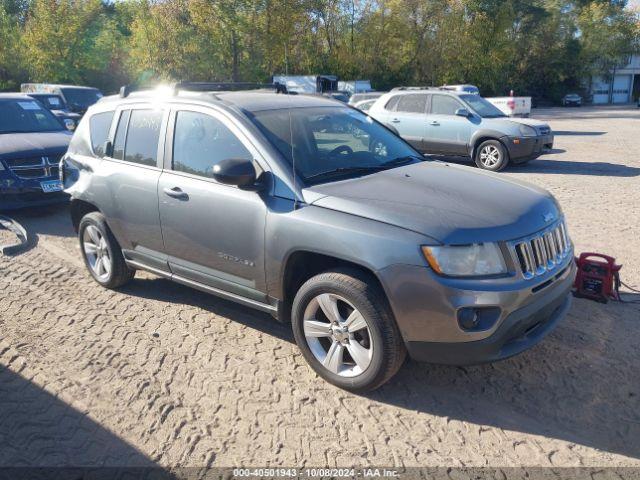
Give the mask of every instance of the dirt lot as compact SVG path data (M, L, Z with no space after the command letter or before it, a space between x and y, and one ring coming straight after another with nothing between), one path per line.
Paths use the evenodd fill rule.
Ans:
M46 213L25 213L15 216L28 228L36 244L18 257L0 257L0 465L88 465L237 466L244 465L321 466L372 465L401 466L640 466L640 305L600 304L578 299L564 322L537 347L513 359L491 365L463 368L436 366L408 362L393 381L370 396L356 396L333 388L314 375L298 353L289 330L265 315L142 273L120 293L101 289L85 274L66 211L55 209ZM583 109L538 111L534 116L549 120L556 133L556 151L525 166L504 173L548 188L562 203L577 251L595 250L610 253L623 263L622 277L629 285L640 289L640 109Z

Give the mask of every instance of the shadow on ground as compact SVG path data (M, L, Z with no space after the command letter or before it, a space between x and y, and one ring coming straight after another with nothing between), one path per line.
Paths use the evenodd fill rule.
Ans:
M92 420L84 413L79 411L22 376L0 365L0 478L50 479L55 478L123 478L124 470L131 470L126 478L137 479L152 472L164 480L174 478L136 448ZM86 469L91 470L88 475Z
M402 408L467 422L480 429L485 425L558 439L640 459L640 413L636 407L640 398L640 382L632 382L640 370L639 354L612 348L609 344L640 337L640 322L627 320L640 317L640 306L617 304L601 305L585 300L576 300L570 316L541 344L515 358L489 365L466 367L439 366L407 361L396 377L379 390L366 396L370 399ZM127 294L162 302L193 305L288 342L294 342L289 326L278 323L270 316L163 279L137 279L121 290ZM611 319L598 324L600 318ZM636 298L628 294L627 301Z

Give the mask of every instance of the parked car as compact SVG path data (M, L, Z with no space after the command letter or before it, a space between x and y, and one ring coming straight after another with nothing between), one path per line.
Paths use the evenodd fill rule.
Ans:
M348 104L352 105L356 105L355 104L365 100L376 99L387 92L368 92L366 93L357 93L350 96Z
M180 90L204 90L203 84L181 84L177 94L135 93L106 99L91 107L81 122L63 162L64 189L72 195L71 219L78 234L82 256L92 278L107 289L122 286L140 269L269 313L292 326L294 338L308 364L324 379L342 388L360 392L378 387L394 375L408 353L417 360L450 364L471 364L507 358L529 348L550 332L569 309L575 269L572 247L558 202L547 192L533 185L441 162L426 161L419 152L369 116L324 97L253 92L179 95Z
M481 168L493 171L500 171L510 163L523 163L535 158L553 147L554 136L548 124L536 120L510 118L493 105L479 95L433 88L396 89L379 98L367 113L395 131L422 153L452 155L469 157Z
M0 94L0 211L30 206L40 206L68 201L68 196L62 192L62 185L58 176L58 164L71 139L71 133L64 128L60 121L37 101L27 95L15 93L16 94Z
M373 98L375 99L371 99L360 101L352 105L353 107L358 109L364 112L367 112L376 101L377 99Z
M43 93L30 93L29 96L37 100L49 110L55 116L60 119L67 129L71 131L75 130L78 123L81 118L81 115L70 111L63 99L60 95Z
M569 93L562 97L562 106L577 106L577 107L581 106L582 102L582 97L576 93Z
M50 93L60 96L64 101L70 111L81 115L85 113L88 107L97 102L103 95L97 88L73 85L46 84L42 83L26 83L21 85L21 92L26 93Z

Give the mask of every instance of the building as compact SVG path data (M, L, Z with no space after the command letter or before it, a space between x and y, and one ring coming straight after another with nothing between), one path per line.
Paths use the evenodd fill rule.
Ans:
M617 68L612 71L610 75L593 77L591 86L591 90L594 104L605 104L610 103L619 104L637 101L640 96L640 54L635 54L630 56L629 61L622 67Z

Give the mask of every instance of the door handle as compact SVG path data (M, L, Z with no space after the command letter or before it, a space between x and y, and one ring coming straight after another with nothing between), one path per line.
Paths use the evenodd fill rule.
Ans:
M439 126L440 124L439 122L434 120L435 121L431 121L430 124L430 125L435 126Z
M393 123L400 123L400 120L397 118L395 118L390 121Z
M179 187L174 187L170 189L168 188L164 188L164 193L169 196L173 198L184 200L188 200L189 197L187 193L182 191Z

